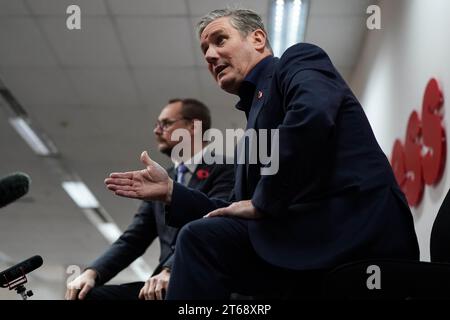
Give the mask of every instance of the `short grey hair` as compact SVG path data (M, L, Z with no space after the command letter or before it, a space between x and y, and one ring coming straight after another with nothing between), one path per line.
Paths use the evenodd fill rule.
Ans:
M260 29L267 35L268 35L264 25L260 16L255 12L251 10L245 9L237 9L228 8L224 9L220 9L214 10L202 17L197 24L197 31L199 38L206 27L212 22L217 19L224 17L230 17L230 24L237 30L238 30L242 37L246 37L249 33L254 31ZM266 47L271 51L272 51L269 40L267 36Z

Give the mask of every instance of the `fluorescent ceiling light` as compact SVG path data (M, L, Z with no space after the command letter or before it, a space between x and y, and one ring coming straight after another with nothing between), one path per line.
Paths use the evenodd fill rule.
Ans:
M291 46L304 40L304 34L306 26L307 12L307 8L310 0L277 0L272 2L271 13L272 11L271 20L271 24L270 28L274 54L276 56L281 56L285 50Z
M62 183L62 186L76 204L81 208L85 209L94 208L98 208L99 204L97 200L93 194L89 190L86 185L82 182L72 181L67 181Z
M44 156L47 156L51 154L50 150L29 125L23 118L19 117L11 118L9 120L10 123L22 138L23 138L36 154Z
M273 32L274 36L273 35L274 46L273 50L275 55L278 56L282 49L283 24L284 8L284 1L282 0L277 0L275 3L275 8L274 13L275 11Z
M300 16L302 5L302 1L300 0L294 0L291 5L290 16L288 20L289 22L289 27L287 31L288 32L287 47L289 47L293 45L299 41L299 37L298 39L299 34Z

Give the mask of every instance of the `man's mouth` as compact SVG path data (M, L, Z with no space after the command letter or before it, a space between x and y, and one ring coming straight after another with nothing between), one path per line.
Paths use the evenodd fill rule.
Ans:
M216 68L215 66L214 72L217 79L219 78L220 73L228 67L228 65L224 64L220 65L219 64Z

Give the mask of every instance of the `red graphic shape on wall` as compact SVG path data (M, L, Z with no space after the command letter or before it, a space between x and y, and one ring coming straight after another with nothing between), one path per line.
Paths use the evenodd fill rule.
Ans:
M405 155L404 148L401 141L397 139L394 144L393 150L391 158L391 165L398 184L402 189L406 178L405 171L406 173L405 164Z
M422 127L423 142L426 151L423 156L422 162L423 170L423 177L426 184L431 185L436 184L442 176L445 164L446 152L446 139L445 130L442 125L442 116L441 109L444 101L442 92L439 87L438 83L435 79L431 79L427 85L423 99L422 112L423 129Z
M442 177L444 171L446 158L446 138L445 129L442 124L443 117L442 110L444 101L443 94L436 79L432 78L427 84L423 97L422 108L422 120L417 112L413 111L409 118L404 146L398 138L394 143L391 159L391 164L397 181L407 198L409 205L416 206L421 202L425 185L434 185L438 183Z
M421 125L418 113L414 110L409 119L405 141L405 181L403 186L403 190L407 198L410 205L415 206L421 201L424 187L422 171L422 158L421 154L422 146L420 142L421 140Z

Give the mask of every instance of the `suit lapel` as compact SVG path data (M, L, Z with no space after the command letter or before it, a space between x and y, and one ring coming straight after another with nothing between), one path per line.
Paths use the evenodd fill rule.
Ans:
M264 104L267 100L267 96L269 92L271 82L273 75L273 71L274 61L269 67L268 66L262 82L256 89L254 100L254 102L251 107L246 128L247 129L253 128L257 130L257 119L260 113L264 106Z
M189 182L188 187L191 188L199 190L202 188L205 183L207 179L207 176L204 176L210 173L211 169L212 169L210 165L203 163L197 165L195 170Z

